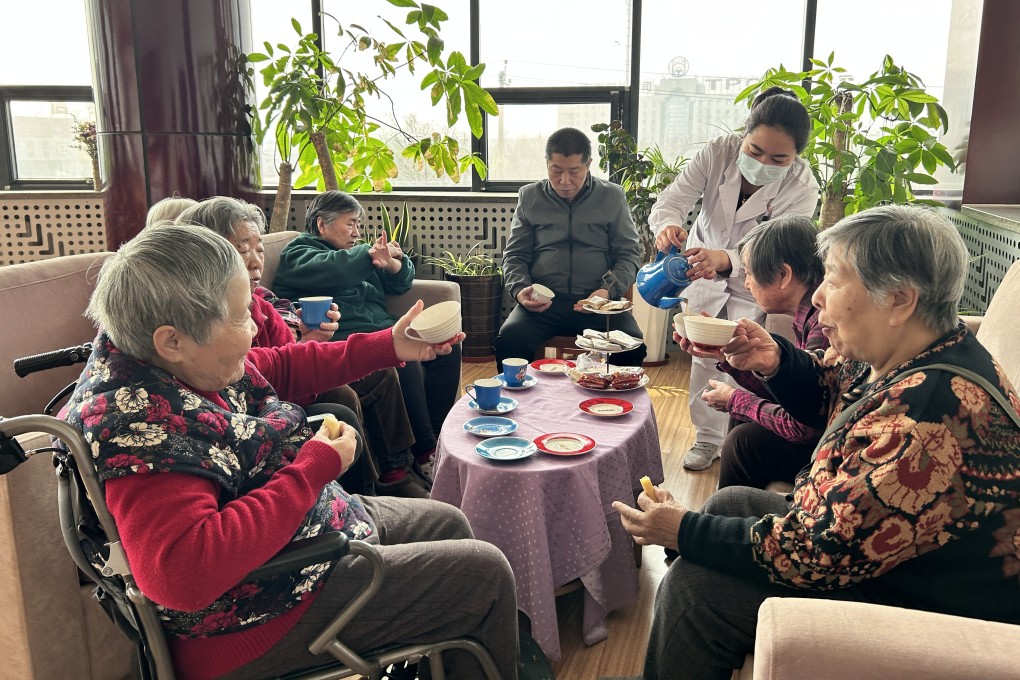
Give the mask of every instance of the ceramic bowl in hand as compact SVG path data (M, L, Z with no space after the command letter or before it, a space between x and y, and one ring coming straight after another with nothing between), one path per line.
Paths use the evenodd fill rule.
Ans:
M681 312L672 316L674 329L678 336L682 338L687 339L684 321L685 321L685 313Z
M404 333L412 339L419 340L432 344L441 344L452 340L461 330L461 307L458 301L445 301L424 309L410 324Z
M683 324L687 339L693 343L696 349L706 352L713 352L717 351L727 344L732 337L738 325L736 321L711 317L699 316L688 316L683 319Z
M556 294L549 288L541 284L532 284L531 299L538 302L549 302Z

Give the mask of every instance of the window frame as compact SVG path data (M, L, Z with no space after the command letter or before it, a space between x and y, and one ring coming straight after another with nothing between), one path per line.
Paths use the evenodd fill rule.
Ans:
M16 150L14 142L11 110L10 106L12 101L37 101L91 103L95 106L93 91L91 86L41 86L19 85L17 86L0 86L0 190L8 191L57 190L91 190L94 186L86 180L54 179L50 180L34 178L30 179L18 179Z

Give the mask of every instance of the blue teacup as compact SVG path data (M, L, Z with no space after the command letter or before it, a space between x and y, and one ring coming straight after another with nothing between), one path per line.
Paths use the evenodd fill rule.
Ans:
M522 386L527 376L527 371L529 363L526 359L518 358L509 358L503 360L503 379L506 385L513 387L518 387Z
M464 387L464 391L472 398L481 410L491 411L496 410L500 402L502 382L499 380L491 378L474 380L475 382Z
M301 309L301 318L306 327L310 329L318 329L322 323L329 323L330 321L326 314L331 308L333 298L329 296L314 296L312 297L303 297L298 299Z
M637 273L636 286L640 295L649 305L663 309L669 309L680 303L683 298L676 296L692 282L686 277L690 266L685 256L673 245L668 253L658 252L655 261L640 268Z

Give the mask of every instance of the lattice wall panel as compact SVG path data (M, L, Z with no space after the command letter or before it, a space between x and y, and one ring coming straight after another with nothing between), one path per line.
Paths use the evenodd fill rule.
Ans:
M957 225L971 255L977 259L970 264L961 305L964 310L980 313L984 313L995 291L1001 282L1010 266L1020 258L1020 233L1008 230L976 220L970 216L951 210L940 210L944 215Z
M2 230L0 237L0 265L12 264L47 259L59 256L104 251L106 247L106 236L103 221L103 204L100 196L53 197L49 196L5 198L0 195L0 226Z

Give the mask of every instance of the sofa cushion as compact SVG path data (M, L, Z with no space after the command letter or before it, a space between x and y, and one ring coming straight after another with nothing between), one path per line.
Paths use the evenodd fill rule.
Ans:
M1020 316L1015 312L1020 306L1020 261L1012 265L996 290L975 336L1000 364L1014 388L1020 388L1020 344L1015 341L1020 332Z

